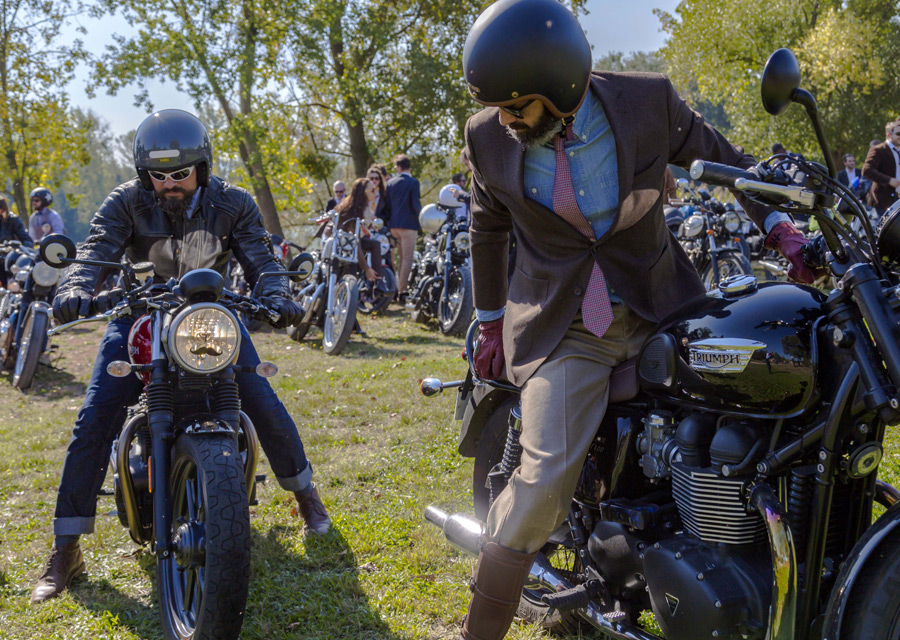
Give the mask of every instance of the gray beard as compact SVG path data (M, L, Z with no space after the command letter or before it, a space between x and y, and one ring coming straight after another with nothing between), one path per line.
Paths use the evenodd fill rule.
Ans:
M527 149L532 148L537 148L549 144L560 130L561 126L560 120L547 112L545 112L534 126L527 129L518 130L506 125L506 131L509 136Z

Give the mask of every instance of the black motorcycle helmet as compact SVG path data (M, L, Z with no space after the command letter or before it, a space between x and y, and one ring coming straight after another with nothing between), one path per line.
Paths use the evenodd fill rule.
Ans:
M591 49L583 30L572 13L556 0L501 0L489 6L477 19L467 37L463 53L463 67L468 88L475 101L487 106L507 106L530 99L540 100L552 115L563 119L577 112L588 90L592 65Z
M208 132L200 120L190 113L177 109L166 109L150 115L141 123L135 135L133 151L136 170L143 186L150 191L153 187L148 171L152 170L170 172L196 164L199 186L207 187L212 164L212 152Z
M39 187L32 190L28 199L39 198L42 200L42 207L47 207L53 201L53 197L51 192L47 189L43 187Z

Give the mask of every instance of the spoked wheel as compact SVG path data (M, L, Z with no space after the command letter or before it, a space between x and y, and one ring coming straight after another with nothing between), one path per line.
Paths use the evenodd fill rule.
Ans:
M537 587L533 588L526 583L520 601L517 614L524 621L535 624L539 624L544 628L555 632L572 631L578 629L580 623L577 615L570 611L561 612L557 609L550 607L541 601L541 597L551 592L543 588ZM577 576L582 570L581 562L574 547L562 544L549 543L539 552L547 557L551 565L556 568L557 572L573 584L579 583Z
M229 434L213 435L181 435L173 448L171 479L172 503L171 534L174 551L157 562L160 610L164 632L167 640L234 640L239 636L248 593L250 562L250 529L247 490L235 437Z
M307 310L301 323L295 326L288 326L286 329L288 335L293 341L301 342L308 332L317 313L320 302L320 298L314 298L313 295L304 295L302 296L295 296L294 300L299 303L302 308Z
M356 321L356 314L359 297L359 290L357 278L351 275L345 275L335 287L332 313L326 317L323 329L323 348L326 353L334 355L340 354L346 346Z
M438 318L441 331L446 335L463 335L471 322L474 311L474 306L471 279L469 269L463 265L451 270L448 278L446 295L442 292L438 306Z
M900 640L900 583L896 580L900 569L900 532L894 530L884 538L864 565L852 589L841 625L840 640Z
M0 323L3 323L6 319L9 323L5 337L0 345L0 366L4 369L12 369L15 363L14 335L16 327L11 323L12 306L15 301L14 298L19 295L7 292L0 302Z
M358 307L359 312L365 314L370 314L383 310L394 299L396 292L396 281L393 272L388 268L383 268L382 275L382 282L373 286L371 283L367 283L362 287L360 287L360 295Z
M13 382L14 386L23 391L31 386L38 364L39 359L47 339L46 335L49 325L49 319L46 313L36 312L33 307L26 312L25 325L17 352L14 370Z
M716 290L718 283L731 276L739 274L753 275L753 270L748 260L741 252L721 252L717 257L718 271L718 278L713 270L711 259L703 270L702 279L707 291Z

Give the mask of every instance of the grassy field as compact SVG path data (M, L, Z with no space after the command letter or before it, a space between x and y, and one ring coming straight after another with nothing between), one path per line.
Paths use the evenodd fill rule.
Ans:
M422 515L427 504L437 503L451 510L471 511L471 462L455 453L459 426L452 418L453 392L428 400L417 394L418 379L433 374L446 380L462 377L461 342L410 322L394 308L384 317L360 319L369 337L354 337L346 352L337 358L323 354L318 333L299 345L282 334L257 334L254 341L262 356L281 367L273 383L295 419L316 472L316 479L336 525L332 534L305 540L291 495L279 489L264 461L259 470L271 479L259 488L259 505L250 509L253 527L252 580L242 639L399 640L456 638L469 596L466 586L474 561L452 549ZM9 374L0 374L0 638L11 640L58 639L148 639L161 637L154 584L155 564L147 549L134 546L114 515L114 499L100 497L96 534L81 539L89 572L64 597L37 607L29 606L29 595L49 551L55 494L65 449L101 334L101 329L81 329L58 336L51 367L40 367L34 389L23 395L12 388ZM538 627L515 623L509 640L535 639L544 635ZM888 453L889 480L896 477L897 451L893 446Z

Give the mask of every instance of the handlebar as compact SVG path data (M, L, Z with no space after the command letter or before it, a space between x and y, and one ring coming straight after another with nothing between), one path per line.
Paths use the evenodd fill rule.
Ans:
M736 188L735 181L739 179L743 179L747 181L753 181L757 179L757 176L747 171L732 166L701 160L696 160L691 164L690 173L693 180L701 180L708 183L733 189Z

